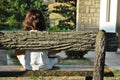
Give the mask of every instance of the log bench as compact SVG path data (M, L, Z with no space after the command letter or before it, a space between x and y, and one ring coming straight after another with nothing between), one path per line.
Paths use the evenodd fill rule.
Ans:
M105 31L93 32L88 32L82 31L80 32L0 32L0 49L15 49L32 50L78 50L86 50L88 51L95 50L96 54L95 60L95 64L92 70L86 72L85 70L81 71L78 71L78 73L80 72L79 76L86 76L86 80L89 78L91 78L88 80L90 80L93 75L93 80L103 80L103 76L104 77L106 72L105 71L106 68L104 68L105 62L105 52L108 51L116 51L118 47L118 38L116 34L117 33L106 33ZM40 73L43 73L45 75L50 72L53 72L53 75L59 76L60 75L57 71L61 73L67 74L65 71L65 73L61 70L50 70L48 71L21 71L19 74L32 75L39 75L37 74L43 75ZM13 74L17 74L19 71L15 71L9 73L14 76ZM5 74L9 71L1 71L0 74ZM5 66L9 68L11 66ZM72 73L73 75L73 71L68 74ZM76 74L74 74L74 75L78 75ZM109 69L108 71L110 71Z
M20 77L35 76L81 76L83 77L84 75L85 79L86 80L92 80L92 79L94 68L93 66L88 66L74 65L55 65L61 68L59 69L48 70L40 71L28 71L24 70L24 69L23 67L19 65L20 66L15 66L15 65L13 66L0 66L0 77ZM107 67L105 67L104 72L104 76L107 77L113 77L114 75L111 70Z

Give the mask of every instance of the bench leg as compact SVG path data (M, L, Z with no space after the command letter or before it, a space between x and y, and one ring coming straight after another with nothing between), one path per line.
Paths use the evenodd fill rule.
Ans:
M86 76L85 79L86 80L92 80L94 78L90 76Z

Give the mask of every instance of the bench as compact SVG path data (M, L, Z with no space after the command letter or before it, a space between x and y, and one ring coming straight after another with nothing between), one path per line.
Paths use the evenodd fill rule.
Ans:
M25 69L21 66L17 66L13 65L15 66L0 66L0 77L20 77L35 76L85 76L85 80L92 80L93 72L94 68L93 70L93 66L87 66L73 65L55 65L60 67L60 69L56 69L44 71L29 71L23 70ZM104 76L107 77L113 77L114 75L111 70L107 67L105 67L104 72L105 73Z
M94 67L90 73L83 70L82 72L80 71L83 75L78 75L81 76L87 76L86 79L92 77L93 75L93 79L96 80L103 80L103 78L105 74L104 70L105 56L105 52L108 51L116 51L118 46L116 45L118 45L117 40L118 42L118 38L116 34L117 33L106 33L105 31L101 31L97 33L98 32L89 32L82 31L80 32L0 32L0 49L13 49L36 50L89 50L87 51L95 50L96 52L95 63ZM40 72L42 71L25 71L25 74L31 73L33 75L38 74L43 75ZM44 75L50 72L51 72L51 70L49 71L44 71L45 73ZM57 71L55 70L54 76L55 75ZM109 45L106 44L110 43L109 44ZM108 37L111 36L113 37ZM96 42L96 46L95 44ZM61 69L60 71L62 71ZM3 73L5 73L4 71ZM1 73L2 75L2 72ZM87 75L88 74L90 75Z

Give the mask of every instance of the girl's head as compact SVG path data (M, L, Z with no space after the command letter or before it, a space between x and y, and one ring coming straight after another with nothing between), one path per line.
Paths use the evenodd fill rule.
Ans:
M25 31L34 30L45 31L46 30L46 26L45 22L44 17L41 11L36 9L32 9L28 11L25 18L23 22L24 29Z

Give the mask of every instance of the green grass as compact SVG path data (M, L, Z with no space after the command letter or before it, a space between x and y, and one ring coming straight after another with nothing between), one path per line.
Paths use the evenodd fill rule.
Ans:
M120 78L120 70L116 69L112 69L114 68L111 69L114 74L115 77L119 76Z
M0 80L85 80L84 77L74 76L75 77L71 76L32 76L28 77L0 77Z

